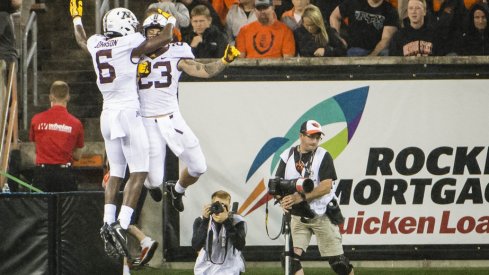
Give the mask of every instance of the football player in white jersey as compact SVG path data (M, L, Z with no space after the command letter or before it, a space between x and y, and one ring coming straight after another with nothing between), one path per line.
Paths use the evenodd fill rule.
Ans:
M163 13L169 23L159 36L152 40L146 40L142 34L136 30L140 22L130 10L123 8L116 8L108 11L103 18L103 35L92 35L88 40L81 21L83 9L83 4L81 0L70 0L70 10L73 20L76 40L80 47L90 53L97 76L97 85L103 97L103 108L100 119L101 129L110 166L110 177L105 191L104 224L101 230L101 235L104 240L107 253L112 255L113 250L123 256L129 256L126 245L127 239L126 232L139 197L143 183L147 176L149 165L149 151L148 138L140 114L140 107L137 91L137 70L138 62L142 54L152 52L171 41L173 27L176 21L174 17L167 13ZM116 196L121 182L125 175L126 165L129 165L130 177L125 186L122 205L116 222Z
M150 145L150 165L149 174L145 184L152 194L153 198L157 197L161 200L162 195L160 187L164 179L164 164L167 146L188 166L183 170L176 184L166 184L171 195L173 207L181 213L184 209L182 197L187 187L195 183L198 179L207 169L205 159L198 140L181 115L179 109L177 96L180 76L182 71L192 76L203 78L213 77L225 69L226 65L233 61L240 54L238 50L232 46L228 46L222 59L215 62L204 64L195 61L191 48L187 43L175 42L164 46L151 54L143 55L138 69L139 77L139 94L144 125L148 134ZM162 14L153 13L143 21L143 26L146 37L150 41L156 38L169 22ZM161 194L155 196L155 192Z

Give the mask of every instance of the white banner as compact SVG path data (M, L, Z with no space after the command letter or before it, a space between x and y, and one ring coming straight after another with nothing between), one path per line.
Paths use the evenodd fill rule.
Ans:
M404 80L400 81L366 81L250 82L232 82L180 83L180 102L183 115L199 139L207 161L208 170L195 185L189 188L184 199L186 210L181 215L180 230L182 246L190 246L193 220L201 213L203 205L210 202L212 192L222 189L230 193L233 201L240 202L240 213L244 215L248 224L247 245L283 245L283 238L273 241L268 238L265 229L265 196L268 179L272 177L278 164L278 155L292 145L297 144L299 125L307 119L319 120L326 134L321 143L333 156L339 183L341 209L347 220L342 227L343 243L347 245L457 244L489 244L489 149L489 106L488 80ZM282 210L269 201L269 229L275 236L280 228Z

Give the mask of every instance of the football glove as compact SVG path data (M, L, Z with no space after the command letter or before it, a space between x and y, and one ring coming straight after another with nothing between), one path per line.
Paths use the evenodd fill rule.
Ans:
M70 13L72 17L73 18L78 17L82 17L83 11L83 4L82 0L70 0Z
M151 65L149 61L145 61L138 64L138 75L144 77L145 77L150 74L151 70Z
M221 60L224 64L228 64L232 62L238 57L240 56L240 53L238 49L233 46L228 44L224 53L224 55L221 59Z
M157 10L159 14L160 14L166 18L168 23L173 24L171 25L176 26L176 18L172 15L170 13L166 12L161 9L158 8Z

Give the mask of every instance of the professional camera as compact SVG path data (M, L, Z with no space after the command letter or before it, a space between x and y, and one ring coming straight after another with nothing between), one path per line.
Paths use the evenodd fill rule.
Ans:
M307 193L311 192L314 188L314 183L312 179L306 178L300 178L289 180L278 178L269 179L268 186L268 193L274 196L278 195L282 197L292 194L296 192L302 192Z
M224 212L224 208L221 202L217 201L213 203L212 203L210 207L210 214L218 214Z

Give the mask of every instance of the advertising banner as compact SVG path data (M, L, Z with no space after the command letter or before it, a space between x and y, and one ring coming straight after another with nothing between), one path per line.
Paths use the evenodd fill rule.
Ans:
M180 102L182 114L199 139L207 162L208 170L195 185L189 188L184 199L186 209L180 216L180 246L190 246L193 220L201 214L203 206L211 201L211 193L221 189L230 192L233 202L239 202L239 212L248 221L247 245L263 246L283 244L283 238L273 241L267 236L266 224L270 235L276 235L280 230L282 211L267 194L267 182L273 176L280 160L279 154L298 144L300 124L309 119L315 119L320 123L325 134L320 143L333 157L337 175L337 192L345 221L341 228L344 245L489 244L489 107L488 80L394 80L382 81L232 82L180 83ZM268 202L268 223L265 210Z

